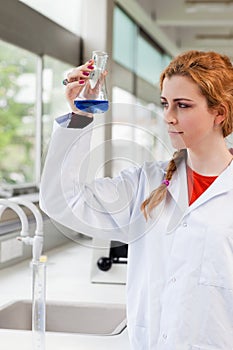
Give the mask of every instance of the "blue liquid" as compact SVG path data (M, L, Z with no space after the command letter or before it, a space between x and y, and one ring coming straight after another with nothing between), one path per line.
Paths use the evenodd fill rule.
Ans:
M95 114L98 113L103 113L107 111L109 107L109 104L107 100L75 100L74 103L76 107L77 108L81 110L86 112Z

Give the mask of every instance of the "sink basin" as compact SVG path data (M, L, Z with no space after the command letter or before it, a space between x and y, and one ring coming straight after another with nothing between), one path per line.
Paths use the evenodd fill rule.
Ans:
M74 333L100 335L116 335L121 333L126 327L126 314L125 305L119 304L112 304L78 303L50 302L52 301L46 303L46 331L51 332L57 332ZM32 305L30 300L19 300L0 307L0 328L4 329L25 330L32 330Z

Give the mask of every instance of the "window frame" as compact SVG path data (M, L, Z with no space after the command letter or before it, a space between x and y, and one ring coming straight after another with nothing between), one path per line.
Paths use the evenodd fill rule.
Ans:
M43 79L43 57L47 55L60 61L75 66L79 65L82 60L83 53L82 46L82 41L79 36L63 27L27 5L19 1L10 1L0 5L0 40L26 50L31 53L35 54L37 58L36 78L37 82L36 96L35 115L36 130L35 145L36 157L34 167L35 175L34 173L35 182L29 184L17 185L9 186L9 192L10 196L32 193L32 186L34 192L38 192L42 168L41 159L42 159L43 135L42 125L43 103L42 99Z

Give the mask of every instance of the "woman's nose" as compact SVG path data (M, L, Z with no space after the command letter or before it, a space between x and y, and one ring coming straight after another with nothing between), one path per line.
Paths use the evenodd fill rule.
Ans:
M172 109L168 109L164 111L164 119L167 124L177 124L177 119L174 113L175 112L170 110Z

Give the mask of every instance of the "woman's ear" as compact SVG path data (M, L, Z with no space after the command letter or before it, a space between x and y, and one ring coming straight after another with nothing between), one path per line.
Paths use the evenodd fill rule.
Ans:
M216 110L217 113L216 114L214 122L215 126L217 126L221 124L225 119L226 118L227 110L226 108L222 103Z

